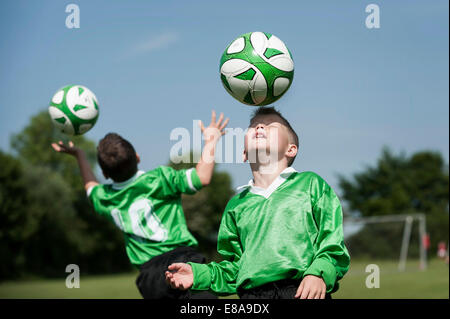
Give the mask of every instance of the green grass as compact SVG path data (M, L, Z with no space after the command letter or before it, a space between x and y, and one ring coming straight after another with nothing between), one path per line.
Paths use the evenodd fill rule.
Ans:
M80 288L74 288L70 289L65 286L65 278L59 279L39 279L28 281L6 282L0 284L0 298L28 299L32 299L36 298L45 299L49 298L54 299L74 299L83 298L90 299L94 298L119 299L132 299L141 298L140 294L135 284L137 273L131 273L127 274L98 276L89 276L84 278L81 273L80 280Z
M350 298L365 298L369 299L378 298L449 298L449 267L441 260L430 260L427 271L419 271L418 261L409 261L406 266L406 272L397 272L397 262L380 261L376 262L352 261L350 270L340 283L340 290L333 295L333 299ZM24 281L6 282L0 283L0 298L81 298L108 298L132 299L141 297L135 285L136 273L129 274L80 277L80 288L67 289L65 285L65 279L39 279ZM365 267L369 264L377 264L380 268L380 288L368 289L365 285L366 278L369 274L365 272ZM227 298L236 298L236 296L231 296Z
M338 299L360 298L367 299L385 298L388 299L419 299L423 298L428 299L449 299L449 267L444 261L437 259L433 259L428 262L428 268L424 271L419 270L419 261L408 261L406 264L406 272L400 272L397 270L398 262L376 261L365 262L363 261L352 261L351 266L349 271L340 282L340 289L332 297ZM364 271L368 264L378 264L380 271L380 288L366 288L366 279L369 274Z

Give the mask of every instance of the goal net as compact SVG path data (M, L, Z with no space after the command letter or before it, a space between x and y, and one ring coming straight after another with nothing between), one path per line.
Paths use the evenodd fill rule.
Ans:
M398 260L398 271L404 271L406 266L406 262L408 258L421 260L419 266L422 270L426 269L426 237L425 214L412 214L410 215L391 215L367 217L348 217L344 218L344 235L345 243L352 258L370 260Z

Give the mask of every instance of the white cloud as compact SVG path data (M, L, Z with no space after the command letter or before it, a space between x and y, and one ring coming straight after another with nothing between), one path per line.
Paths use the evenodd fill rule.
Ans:
M178 40L178 35L173 32L166 32L150 38L134 46L128 54L133 55L147 54L151 52L167 48Z

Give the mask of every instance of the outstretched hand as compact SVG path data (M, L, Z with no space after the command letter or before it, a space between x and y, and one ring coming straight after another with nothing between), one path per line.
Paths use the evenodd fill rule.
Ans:
M51 145L53 149L57 152L64 153L74 156L79 164L80 170L81 175L85 189L87 190L94 186L98 184L98 183L87 159L84 152L80 149L74 146L74 143L70 140L67 145L60 141L57 143L52 143Z
M216 114L214 110L212 112L211 122L208 127L205 128L202 122L203 121L199 121L199 125L206 141L217 141L221 136L225 134L225 130L224 130L229 121L228 117L222 124L224 117L223 113L221 113L218 120L216 122Z
M165 273L166 281L171 287L175 289L186 290L192 287L193 283L193 273L192 268L189 264L183 263L175 263L170 265Z
M67 154L71 155L76 156L80 149L74 146L74 143L71 141L69 141L67 145L65 144L61 141L59 141L57 145L57 143L52 143L51 145L56 152L66 153Z

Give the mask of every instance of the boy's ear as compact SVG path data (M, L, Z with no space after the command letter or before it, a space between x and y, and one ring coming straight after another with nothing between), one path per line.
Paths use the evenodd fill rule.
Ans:
M288 157L293 158L297 155L298 149L296 145L294 144L289 144L289 146L285 154Z
M137 164L141 163L140 162L140 158L138 154L136 153Z

